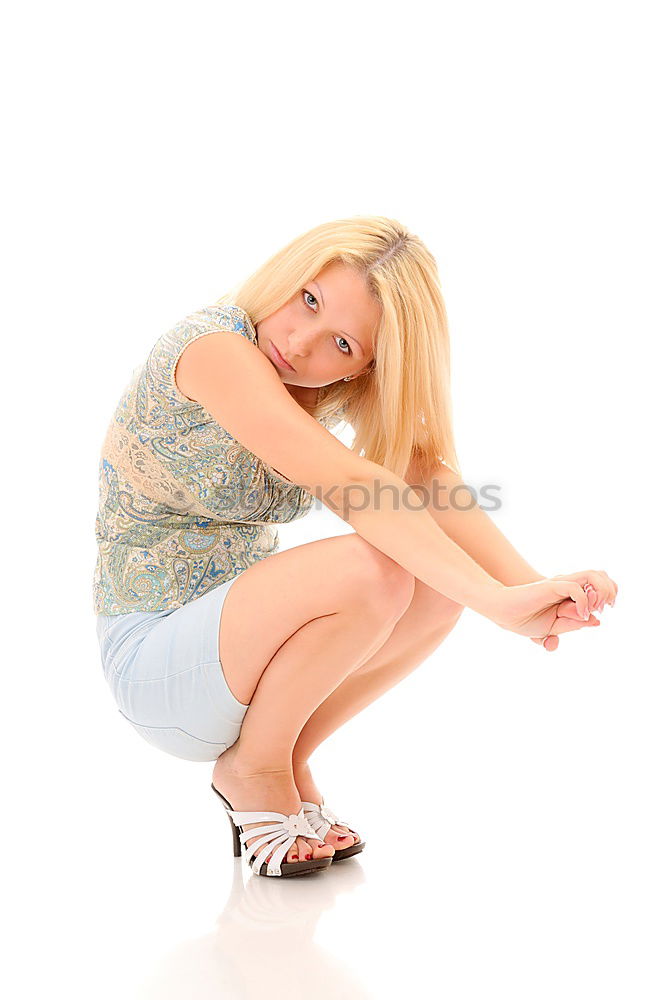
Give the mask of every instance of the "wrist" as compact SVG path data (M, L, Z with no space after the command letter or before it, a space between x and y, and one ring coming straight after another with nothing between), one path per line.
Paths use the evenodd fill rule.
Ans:
M523 570L519 569L512 572L505 572L501 573L500 580L506 587L518 586L542 581L549 578L532 569L527 569Z
M499 581L493 580L485 584L474 593L472 601L468 602L468 606L478 613L491 620L495 620L495 616L499 616L504 597L509 587Z

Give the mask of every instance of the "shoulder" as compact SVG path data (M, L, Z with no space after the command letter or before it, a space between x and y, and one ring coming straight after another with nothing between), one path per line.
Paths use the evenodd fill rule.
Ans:
M201 308L186 315L156 341L150 353L149 361L168 365L169 360L177 359L184 348L192 341L208 333L219 331L236 332L255 344L257 340L256 332L247 313L238 306L231 304L213 304Z
M257 344L257 332L247 312L238 305L230 303L215 303L199 310L186 319L195 322L209 323L221 330L236 332L240 333L253 342Z
M234 303L214 303L189 313L158 339L151 349L144 367L143 378L149 408L155 407L159 411L190 405L193 401L190 395L183 393L175 377L178 363L191 344L210 334L227 331L234 332L251 343L257 346L257 334L249 315Z

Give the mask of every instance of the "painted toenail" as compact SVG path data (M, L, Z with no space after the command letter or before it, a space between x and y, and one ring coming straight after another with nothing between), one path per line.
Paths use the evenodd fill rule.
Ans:
M312 855L311 854L307 854L305 858L306 860L310 860L312 859Z

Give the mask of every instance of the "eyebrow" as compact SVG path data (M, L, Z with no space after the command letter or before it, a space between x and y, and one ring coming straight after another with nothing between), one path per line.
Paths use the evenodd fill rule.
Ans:
M355 338L349 335L342 330L341 329L340 333L346 338L354 341L358 346L363 357L365 356L365 352L363 348L361 343ZM316 281L312 279L312 282L316 287L319 293L322 302L323 308L325 308L324 297L321 289L319 285Z

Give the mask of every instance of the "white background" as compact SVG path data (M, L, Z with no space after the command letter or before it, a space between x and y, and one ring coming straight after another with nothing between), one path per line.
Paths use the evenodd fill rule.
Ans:
M491 3L180 4L22 3L3 19L3 120L4 435L3 600L4 896L12 996L390 998L428 990L447 998L653 998L662 996L662 694L660 641L662 240L661 35L655 3ZM468 482L499 484L502 503L494 522L544 575L604 568L621 589L599 628L570 634L553 654L467 610L453 633L418 670L338 731L317 751L311 766L327 803L364 835L365 852L311 879L248 878L247 864L232 859L229 823L209 789L211 768L158 753L121 722L102 676L91 608L98 453L123 385L158 337L189 311L214 300L294 236L321 222L362 212L396 217L424 239L438 261L451 327L454 419L461 465ZM325 509L281 531L282 548L348 529Z

